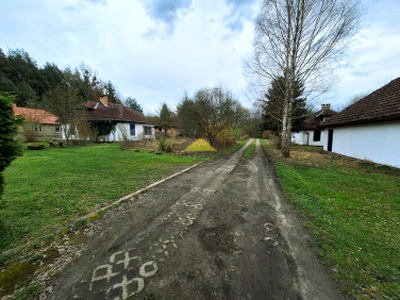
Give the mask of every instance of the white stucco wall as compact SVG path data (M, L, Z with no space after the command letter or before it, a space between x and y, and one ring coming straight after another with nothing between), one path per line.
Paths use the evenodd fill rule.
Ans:
M138 141L144 139L155 139L155 130L153 125L143 124L135 124L135 135L130 136L130 123L120 123L116 125L116 129L115 132L110 135L110 138L112 138L112 141L119 141L124 139L124 135L129 141ZM150 135L144 135L144 129L145 125L146 127L150 127L153 129L151 130L152 134Z
M292 133L292 143L294 143L300 145L307 145L307 136L306 132L294 132L296 133Z
M320 141L313 141L314 131L305 131L297 133L293 133L292 136L292 142L300 145L319 146L323 146L325 145L327 141L328 131L326 130L321 130L321 132Z
M125 136L128 141L138 141L144 139L155 139L155 132L154 125L142 124L135 124L135 135L130 135L130 123L119 123L115 126L115 130L111 132L111 134L107 137L99 137L99 139L108 142L114 142L123 141ZM146 126L151 128L152 135L144 135L144 127ZM63 139L66 139L64 127L69 128L69 124L63 126L62 135ZM76 134L72 136L71 135L70 139L77 139L78 134ZM74 130L78 133L77 129Z
M360 159L366 159L377 163L384 164L400 168L400 122L392 122L390 123L379 123L368 125L361 125L350 127L343 127L333 128L333 137L332 152ZM327 151L327 140L323 149Z

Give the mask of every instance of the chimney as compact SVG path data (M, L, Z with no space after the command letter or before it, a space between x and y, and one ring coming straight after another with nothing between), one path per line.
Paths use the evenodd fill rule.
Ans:
M106 106L108 106L108 97L109 96L105 95L101 97L100 96L100 101Z
M324 110L330 110L330 104L321 104L321 109Z

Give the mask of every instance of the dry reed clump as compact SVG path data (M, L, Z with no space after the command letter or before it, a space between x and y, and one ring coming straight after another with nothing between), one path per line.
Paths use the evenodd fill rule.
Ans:
M171 138L164 136L159 136L161 137L157 137L158 149L159 151L169 153L173 151L173 143L171 139Z

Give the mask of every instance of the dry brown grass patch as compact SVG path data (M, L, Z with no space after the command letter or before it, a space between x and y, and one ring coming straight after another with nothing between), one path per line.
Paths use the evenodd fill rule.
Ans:
M284 158L279 150L271 148L268 150L273 152L279 159L289 163L300 164L306 166L315 166L326 167L334 165L344 166L351 167L356 167L366 162L364 160L360 160L348 157L330 152L322 151L310 151L306 148L302 149L291 149L289 158Z

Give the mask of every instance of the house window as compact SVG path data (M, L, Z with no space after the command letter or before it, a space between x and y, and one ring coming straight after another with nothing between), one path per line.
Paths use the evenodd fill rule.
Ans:
M43 132L42 126L40 125L35 128L35 132L41 132L39 133Z
M148 136L151 135L152 135L152 128L147 126L144 126L144 134Z
M319 130L315 130L313 136L313 141L316 142L320 141L321 137L321 131Z
M55 132L61 132L60 127L56 126L58 127L55 127Z
M130 134L131 136L135 136L135 124L130 124Z

